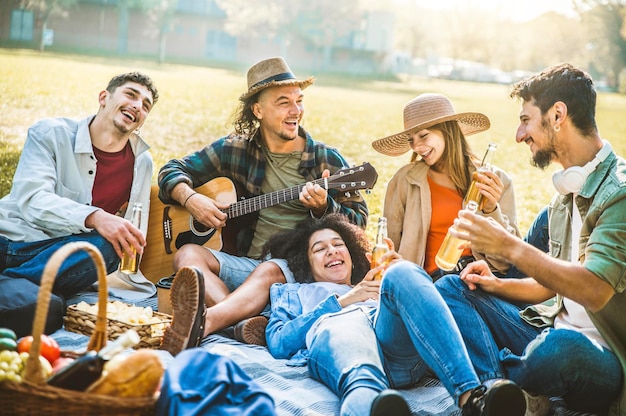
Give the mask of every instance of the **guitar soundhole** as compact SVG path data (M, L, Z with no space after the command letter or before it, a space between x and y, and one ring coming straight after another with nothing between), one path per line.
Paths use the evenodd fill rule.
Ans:
M214 232L214 229L207 226L201 223L196 220L191 216L190 217L190 229L193 233L194 234L198 236L205 236Z
M193 220L193 228L199 232L202 233L206 232L210 230L210 228L201 223L197 221Z

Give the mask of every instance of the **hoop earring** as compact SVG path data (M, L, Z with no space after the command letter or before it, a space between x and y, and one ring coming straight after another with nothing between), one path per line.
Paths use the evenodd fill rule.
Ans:
M559 132L561 130L559 125L554 125L554 127L553 127L555 132Z

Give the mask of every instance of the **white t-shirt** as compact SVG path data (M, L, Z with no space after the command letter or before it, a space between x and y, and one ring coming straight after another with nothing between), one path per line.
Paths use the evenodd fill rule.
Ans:
M568 298L564 297L563 302L564 308L555 319L554 326L557 329L562 328L575 330L584 334L591 340L600 344L610 350L610 348L594 325L584 307L578 303ZM571 250L571 256L570 261L578 264L579 254L579 242L582 225L582 218L575 202L575 198L577 194L572 194L573 201L572 227Z

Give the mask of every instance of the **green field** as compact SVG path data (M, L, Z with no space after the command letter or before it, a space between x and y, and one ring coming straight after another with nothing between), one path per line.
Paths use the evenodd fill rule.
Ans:
M161 97L142 130L142 135L151 145L156 168L171 158L182 156L230 132L229 121L240 94L246 90L245 71L237 71L176 65L159 65L148 62L36 53L32 51L0 49L0 196L8 193L13 172L29 126L40 118L61 116L79 118L97 112L97 96L113 75L133 70L145 72L155 80ZM370 143L375 139L397 132L403 128L402 111L406 102L422 92L440 92L450 97L457 111L479 111L489 116L492 124L491 130L469 138L473 149L481 155L491 140L499 145L494 160L496 165L506 170L514 179L520 229L525 232L538 210L548 202L553 192L550 176L553 168L543 172L529 165L530 152L525 144L515 144L514 136L518 121L519 103L509 98L509 86L457 82L416 78L406 79L402 82L388 82L355 80L319 75L314 85L305 90L305 127L315 139L337 147L353 165L369 161L379 172L378 183L366 197L373 220L368 227L368 233L373 236L376 220L381 213L386 183L397 169L408 161L410 155L394 158L381 155L373 150ZM626 96L604 93L599 96L597 114L600 131L620 155L626 155ZM297 76L303 77L311 74L296 69Z

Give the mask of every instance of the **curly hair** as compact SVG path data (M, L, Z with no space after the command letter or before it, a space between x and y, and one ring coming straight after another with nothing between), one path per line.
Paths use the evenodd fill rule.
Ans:
M312 235L319 230L330 229L338 233L346 245L353 263L353 271L351 277L351 283L356 284L361 281L370 268L370 264L366 256L370 249L370 245L363 229L350 222L344 214L329 214L320 219L312 218L299 222L294 229L280 232L275 234L264 244L264 256L268 254L275 258L282 258L287 260L290 269L293 273L296 281L302 283L310 283L314 282L311 272L311 267L308 259L309 241Z
M152 95L153 105L156 104L159 98L158 90L157 89L150 77L139 72L130 72L128 73L120 74L112 78L106 88L108 92L112 93L120 86L128 82L132 82L137 83L144 86L149 90Z
M258 100L260 93L258 93L240 102L232 117L232 122L234 129L234 133L243 137L252 137L259 127L259 121L252 111L252 107Z
M514 85L510 94L510 98L520 98L527 102L534 100L536 105L544 115L557 101L562 101L567 105L568 113L573 125L584 135L588 136L598 130L595 119L596 99L596 91L591 78L589 74L567 63L563 63L546 68L540 73L519 81Z

